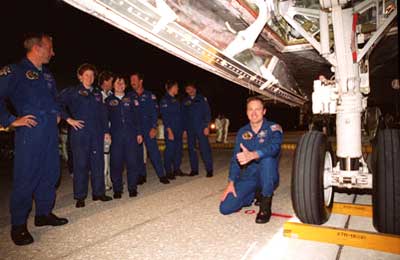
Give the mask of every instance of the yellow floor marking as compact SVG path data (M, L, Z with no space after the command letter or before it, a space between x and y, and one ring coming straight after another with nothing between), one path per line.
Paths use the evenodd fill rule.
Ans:
M318 226L306 224L290 222L285 222L283 231L285 237L301 239L335 244L347 246L377 250L396 254L400 254L400 236L388 234L368 232L364 231L348 230L337 228Z
M372 217L372 206L370 205L351 204L345 203L335 203L333 204L332 213L338 214L349 215L350 215L366 217Z

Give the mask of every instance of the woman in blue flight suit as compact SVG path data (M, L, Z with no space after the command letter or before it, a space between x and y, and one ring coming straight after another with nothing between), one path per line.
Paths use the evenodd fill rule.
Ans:
M59 101L64 108L62 116L73 128L71 131L71 144L73 155L73 169L74 174L73 179L74 197L77 201L76 208L84 207L88 191L89 171L91 176L92 198L95 201L108 201L113 199L105 194L104 171L104 159L103 152L105 139L110 140L108 132L107 115L106 108L102 100L102 95L99 89L94 88L92 85L95 79L96 69L92 64L83 64L78 69L77 74L81 83L77 86L66 89L60 94Z
M135 99L133 95L125 95L126 84L125 79L120 76L116 76L113 80L113 87L114 93L105 100L108 112L108 116L110 124L110 131L112 139L110 150L110 160L111 176L115 199L120 199L123 191L122 173L125 163L127 168L127 176L129 197L133 197L137 196L137 183L139 174L137 160L135 159L138 156L139 146L143 141L139 111L139 102Z
M182 158L182 138L183 132L182 119L182 109L181 104L176 97L179 91L178 83L175 81L168 81L165 86L167 92L160 102L160 110L163 122L166 135L165 138L166 148L164 154L164 165L167 176L170 179L175 179L175 176L182 176L184 175L180 169Z

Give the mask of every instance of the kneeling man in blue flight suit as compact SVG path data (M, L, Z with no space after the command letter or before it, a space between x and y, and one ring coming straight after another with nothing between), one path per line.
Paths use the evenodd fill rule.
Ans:
M236 142L230 168L228 185L223 194L221 199L220 212L225 215L236 212L242 208L251 205L255 197L255 193L257 189L261 189L261 200L259 213L257 215L256 222L261 224L269 222L271 215L271 206L273 193L279 182L279 177L278 166L283 134L281 126L275 123L268 121L264 118L266 111L262 100L258 97L250 97L247 101L247 115L250 122L239 130L236 138Z

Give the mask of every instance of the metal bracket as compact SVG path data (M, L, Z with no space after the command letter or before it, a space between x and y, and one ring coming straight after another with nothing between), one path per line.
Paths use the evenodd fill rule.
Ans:
M361 60L371 48L373 48L376 42L380 40L383 35L383 34L387 28L391 23L397 15L397 8L390 13L390 14L385 20L379 27L378 29L368 41L357 55L357 62L360 62Z
M317 52L324 56L324 58L334 66L336 66L336 60L334 56L329 53L329 32L322 32L323 36L323 43L322 41L323 46L315 39L313 35L305 30L298 22L293 19L294 15L301 13L306 13L304 8L301 9L294 7L294 4L292 0L288 1L279 2L279 12L289 25L293 27L302 37L308 41ZM325 22L324 27L322 30L326 29L327 30L329 29L328 24L328 17L329 16L325 15L326 20L322 21ZM316 17L316 12L309 12L310 17Z
M232 58L237 54L247 49L252 48L255 42L259 35L262 31L270 17L270 13L274 10L273 0L252 0L252 2L258 6L259 14L255 22L251 24L248 28L242 31L239 31L236 37L227 47L224 51L224 54Z
M335 1L329 0L320 0L319 3L320 1L320 6L325 9L334 7L335 6L340 6L345 4L350 1L348 0L333 0Z
M269 88L273 85L279 83L278 79L273 75L273 71L275 67L279 60L276 56L273 56L269 62L267 67L264 65L260 67L260 71L263 77L268 80L260 87L260 90L264 90L265 88Z
M355 188L368 189L372 189L372 174L369 172L367 164L361 156L360 162L360 166L359 170L351 171L340 170L339 164L334 168L331 177L331 182L332 186L343 188Z

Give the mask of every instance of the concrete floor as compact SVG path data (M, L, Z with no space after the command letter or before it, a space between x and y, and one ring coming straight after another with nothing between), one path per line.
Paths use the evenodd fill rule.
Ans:
M11 180L9 168L0 165L0 259L142 259L317 259L364 259L400 259L399 255L388 254L372 250L361 249L286 238L282 234L282 225L290 219L283 217L273 217L267 225L254 224L255 214L246 214L258 209L254 206L228 216L219 215L218 209L220 196L226 184L231 150L214 150L215 168L215 176L209 180L202 169L198 177L180 177L169 185L163 185L158 182L152 167L148 167L148 182L139 188L139 197L130 199L125 192L122 199L104 203L87 200L87 207L76 210L72 196L72 181L64 168L62 181L58 194L55 213L70 220L70 224L60 227L34 227L32 215L29 220L29 228L35 240L34 244L23 247L14 246L9 237L9 220L8 205ZM290 175L293 156L293 152L285 151L282 156L280 165L281 173L281 184L276 192L273 203L273 212L288 215L293 215L290 197ZM371 220L366 218L350 217L350 228L373 231ZM326 225L343 228L349 216L333 215ZM349 202L353 200L354 195L337 194L335 201ZM370 203L370 195L357 195L357 202ZM185 156L182 169L188 170L188 160Z

